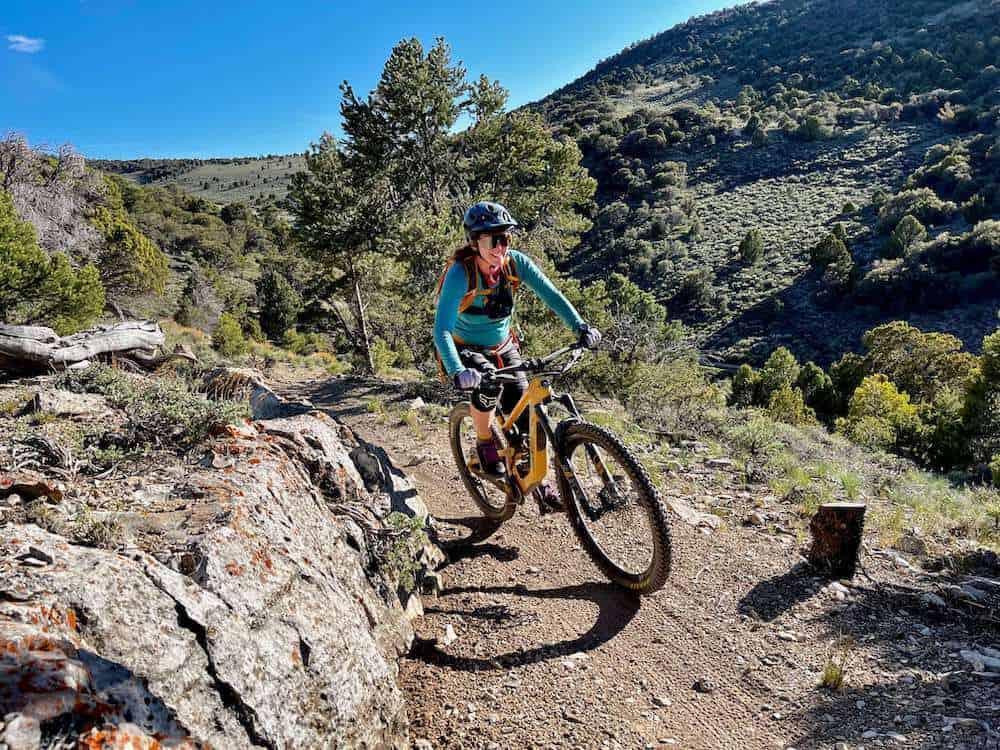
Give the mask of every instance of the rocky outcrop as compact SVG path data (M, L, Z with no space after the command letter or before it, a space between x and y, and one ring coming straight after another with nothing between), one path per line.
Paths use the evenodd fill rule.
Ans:
M312 412L225 428L199 455L154 488L132 487L135 502L119 513L101 512L99 521L120 523L129 530L129 544L119 552L82 546L30 524L9 524L0 529L0 717L10 714L0 736L9 748L70 747L365 748L409 746L405 705L396 684L396 659L409 648L413 635L407 613L419 611L398 583L436 565L440 554L410 519L427 515L418 495L382 452L360 443L324 413ZM400 559L412 570L399 571Z

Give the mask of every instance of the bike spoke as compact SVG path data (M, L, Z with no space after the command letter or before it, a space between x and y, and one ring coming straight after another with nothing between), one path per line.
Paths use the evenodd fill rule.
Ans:
M651 530L652 522L638 487L634 485L625 468L619 465L614 457L592 444L578 445L569 458L577 480L577 501L581 511L581 518L588 535L613 564L625 572L637 575L644 573L651 563L654 553Z

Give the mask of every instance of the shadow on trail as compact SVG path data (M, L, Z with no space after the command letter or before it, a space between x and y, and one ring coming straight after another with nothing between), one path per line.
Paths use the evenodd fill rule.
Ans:
M468 528L469 532L467 536L455 539L443 540L442 545L452 556L452 551L458 552L461 548L476 544L486 540L500 529L503 522L493 521L481 516L452 517L434 516L435 523Z
M759 583L739 601L738 613L770 622L796 605L814 595L822 584L811 567L804 563L799 563L788 571Z
M438 666L465 671L491 671L502 670L565 657L581 651L588 651L609 641L621 632L636 615L640 607L640 598L609 583L589 582L565 587L531 590L522 585L478 587L461 587L446 589L442 594L448 596L469 593L509 595L550 599L584 599L594 602L599 608L597 620L586 632L575 638L554 643L543 644L490 657L468 657L449 654L440 647L435 639L416 639L409 656ZM481 607L454 613L501 623L512 619L504 607Z

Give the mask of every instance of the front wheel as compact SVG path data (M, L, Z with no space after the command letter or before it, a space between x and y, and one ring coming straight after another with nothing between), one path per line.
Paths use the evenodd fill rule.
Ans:
M469 403L455 405L450 415L449 424L449 434L452 453L464 485L485 517L493 521L500 522L508 520L516 510L516 503L511 500L506 492L484 477L477 470L478 460L475 449L476 443L476 432L471 416Z
M606 576L614 583L641 594L650 594L662 588L669 575L671 564L671 537L667 511L645 470L618 437L597 425L575 421L561 424L557 436L559 489L574 529L583 547Z

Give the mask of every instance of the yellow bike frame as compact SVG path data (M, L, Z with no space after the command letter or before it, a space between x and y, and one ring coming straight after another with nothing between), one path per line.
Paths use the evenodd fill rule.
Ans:
M545 479L548 470L547 439L546 433L539 425L540 420L537 407L542 407L552 396L551 386L539 376L531 380L527 390L512 410L509 416L504 421L498 413L497 418L505 435L509 433L524 410L530 409L529 415L528 450L528 471L523 477L517 470L517 457L513 447L508 447L503 451L509 476L515 479L521 492L525 496Z

